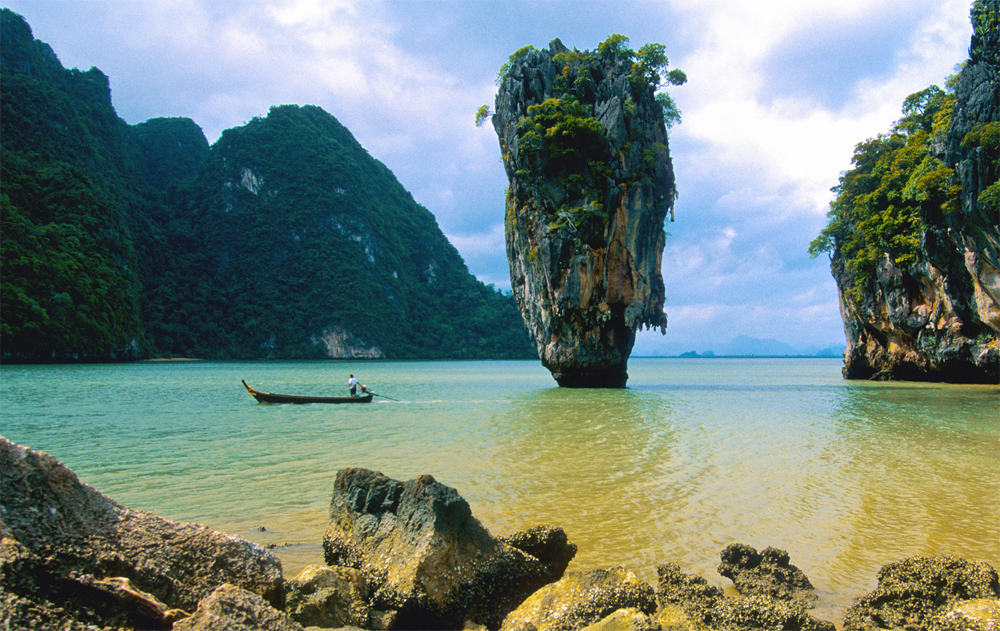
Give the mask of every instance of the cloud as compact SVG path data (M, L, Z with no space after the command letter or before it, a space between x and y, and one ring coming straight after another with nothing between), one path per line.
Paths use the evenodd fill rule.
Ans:
M502 222L488 226L486 230L478 232L461 234L447 234L449 241L459 250L470 269L477 269L500 270L500 272L476 273L478 279L487 284L491 284L503 288L509 288L510 283L506 256L504 226Z
M756 186L767 189L789 188L809 205L808 211L824 214L838 173L848 167L854 144L883 131L897 118L904 97L934 82L940 83L956 61L963 58L969 35L967 7L956 1L899 3L833 1L749 3L732 0L709 4L687 0L677 3L704 30L701 39L681 61L691 81L675 94L685 118L678 132L693 142L696 164L719 170L755 165Z

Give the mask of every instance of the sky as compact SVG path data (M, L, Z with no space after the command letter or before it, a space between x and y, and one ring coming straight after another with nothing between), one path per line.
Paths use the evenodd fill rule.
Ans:
M849 167L855 144L890 129L906 96L934 84L941 85L968 56L970 0L534 0L8 0L2 5L24 16L36 37L50 45L66 68L98 68L110 77L113 105L125 121L133 125L155 117L190 117L214 143L224 129L239 126L281 104L316 104L335 116L434 216L475 276L504 290L510 286L503 234L505 176L494 129L473 124L477 107L494 102L497 71L512 52L528 44L544 49L556 37L571 49L594 49L611 34L627 35L633 50L648 42L664 43L671 65L687 73L688 84L668 88L684 117L668 134L679 195L662 258L668 329L639 332L633 355L669 355L722 348L737 336L778 340L804 353L844 344L844 329L827 256L809 259L808 244L824 226L838 176Z

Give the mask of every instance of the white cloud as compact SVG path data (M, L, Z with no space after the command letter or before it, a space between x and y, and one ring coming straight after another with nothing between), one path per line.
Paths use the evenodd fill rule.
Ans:
M825 214L838 173L848 167L855 144L886 130L898 116L903 97L932 83L941 83L954 64L963 57L969 34L966 6L958 0L929 4L925 7L933 10L914 33L905 51L885 51L894 58L894 72L890 78L862 79L850 87L850 97L842 108L834 109L801 97L765 99L769 58L787 39L809 30L865 19L868 14L905 11L905 2L854 2L830 1L748 3L737 0L707 3L694 0L682 0L676 3L704 31L700 43L680 61L691 82L675 92L685 116L678 133L702 144L698 164L718 170L754 167L756 186L765 190L788 189L806 203L803 211Z

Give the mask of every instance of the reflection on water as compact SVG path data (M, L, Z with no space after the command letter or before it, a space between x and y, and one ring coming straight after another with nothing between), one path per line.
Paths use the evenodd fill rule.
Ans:
M835 411L836 437L829 447L839 460L839 483L849 494L848 510L839 532L843 540L839 555L828 560L826 571L840 584L861 584L886 563L912 555L953 554L987 561L997 567L1000 532L1000 477L997 473L1000 460L1000 429L996 389L978 387L875 384L860 384L843 389Z
M503 532L540 524L562 526L580 549L575 565L595 568L609 557L631 567L655 563L649 550L646 523L656 519L654 502L673 501L669 467L676 442L671 425L670 398L649 393L618 390L605 392L550 389L524 394L490 419L495 432L493 474L499 491L495 497L480 499L478 509L484 520Z
M475 515L496 535L540 524L562 526L579 549L574 569L625 565L653 583L656 565L670 560L722 587L730 583L716 573L720 551L732 542L785 548L820 591L819 616L837 620L850 600L874 587L876 571L885 563L918 554L949 553L1000 566L1000 431L998 388L843 382L838 360L631 360L629 389L605 391L559 389L537 362L269 362L0 367L0 433L14 441L52 453L97 488L125 504L173 518L201 522L276 547L289 576L322 559L321 544L334 476L341 467L363 466L406 480L428 472L468 499ZM241 386L240 378L265 391L341 394L351 371L384 396L365 406L257 405Z

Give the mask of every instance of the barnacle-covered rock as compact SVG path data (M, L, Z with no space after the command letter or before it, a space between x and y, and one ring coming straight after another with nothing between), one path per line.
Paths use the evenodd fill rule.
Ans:
M780 600L802 600L811 605L816 599L813 586L803 572L789 562L789 556L786 551L768 547L761 552L746 544L734 543L726 547L720 555L721 561L718 570L721 575L732 580L735 586L743 596L761 594Z
M619 567L609 570L599 569L586 572L569 572L560 580L544 587L533 594L504 620L502 631L577 631L599 622L621 610L635 610L646 616L654 614L656 610L655 591L630 571Z
M1000 581L996 570L985 562L971 562L955 556L934 556L930 557L914 557L886 565L878 572L878 588L858 600L847 612L844 622L844 631L874 631L878 629L905 629L909 631L919 631L937 629L936 617L949 612L953 605L971 599L1000 599Z

